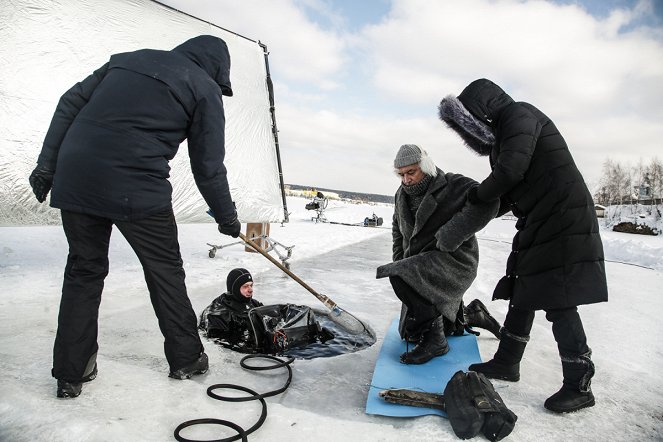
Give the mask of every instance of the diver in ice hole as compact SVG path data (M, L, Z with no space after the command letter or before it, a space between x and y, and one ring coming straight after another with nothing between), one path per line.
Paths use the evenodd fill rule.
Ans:
M264 305L253 298L253 279L249 271L243 268L235 268L228 274L226 282L227 291L213 301L201 314L198 328L210 339L226 348L244 353L256 353L279 354L317 342L322 343L334 338L334 334L320 325L312 309L306 306L291 304L280 304Z
M250 323L248 315L250 309L264 305L253 298L253 279L251 273L243 268L237 268L229 272L226 281L227 291L212 301L210 305L204 309L200 316L199 329L203 330L208 338L213 339L217 338L231 346L243 347L250 342L249 335Z

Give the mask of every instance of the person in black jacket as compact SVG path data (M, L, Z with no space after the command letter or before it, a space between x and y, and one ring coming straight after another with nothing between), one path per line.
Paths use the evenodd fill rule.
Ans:
M486 79L479 79L469 84L458 97L448 96L441 101L439 108L440 118L459 134L469 148L480 155L489 157L492 172L479 186L470 190L467 197L471 201L501 201L498 217L510 210L518 219L511 252L506 265L506 274L497 284L492 299L510 299L498 349L492 360L468 367L492 378L515 381L520 379L519 365L526 346L536 310L544 310L552 328L562 362L563 385L559 391L546 400L544 406L551 411L568 412L592 406L596 402L589 384L595 369L577 306L606 301L608 296L603 249L591 194L574 162L564 139L552 121L538 109L529 103L516 102L497 85Z
M250 309L264 305L253 298L253 279L251 273L243 268L237 268L228 273L226 284L227 291L213 300L211 304L202 311L198 327L211 339L218 339L230 348L241 350L251 346L252 340L248 315Z
M183 140L187 139L192 172L200 192L213 213L221 233L237 237L241 229L230 193L224 163L224 111L222 95L232 96L230 77L230 56L226 43L218 37L203 35L191 39L169 51L146 49L112 55L107 63L66 92L58 103L35 168L28 179L38 201L43 202L51 190L51 206L61 210L62 225L69 244L54 350L53 375L58 381L57 397L77 397L81 391L81 384L96 377L97 319L104 279L108 272L108 249L112 226L116 226L131 245L142 264L152 303L165 341L164 347L172 378L183 379L208 371L208 361L196 329L196 317L187 294L172 205L172 189L169 179L170 163Z

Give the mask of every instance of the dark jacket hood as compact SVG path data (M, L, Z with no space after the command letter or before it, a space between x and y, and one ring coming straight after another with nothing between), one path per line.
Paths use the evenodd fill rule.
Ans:
M497 120L502 109L515 101L500 87L491 81L486 79L480 79L472 82L458 95L458 99L473 116L486 124L490 125Z
M480 79L472 82L464 89L458 97L448 96L441 101L438 109L440 118L452 129L458 133L469 148L481 156L485 156L489 154L495 142L495 137L493 129L495 121L499 118L499 114L505 107L514 102L512 98L493 82L486 79Z
M171 50L183 55L195 63L210 75L220 87L223 95L229 96L233 95L230 79L230 65L231 67L230 55L225 41L220 38L209 35L201 35L188 40Z

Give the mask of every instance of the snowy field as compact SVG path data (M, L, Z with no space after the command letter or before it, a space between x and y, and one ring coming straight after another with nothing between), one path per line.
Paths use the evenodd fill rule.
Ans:
M169 379L161 338L137 258L119 233L113 235L108 276L101 305L97 380L84 385L82 396L69 401L55 398L55 381L50 375L52 346L55 334L62 274L68 249L61 227L0 227L0 441L170 441L176 426L185 420L208 417L230 420L248 429L258 418L261 409L257 402L225 403L207 397L206 387L215 383L235 383L263 392L279 388L285 380L284 370L255 374L239 367L240 355L204 340L211 371L186 382ZM377 332L378 340L374 346L360 352L328 358L295 361L292 385L285 393L267 399L268 415L264 426L248 437L253 441L457 441L447 420L436 416L413 418L388 418L363 413L374 366L385 331L400 309L387 280L375 280L375 268L391 259L390 221L393 209L388 205L371 205L330 202L326 218L339 223L357 223L375 213L386 221L381 229L310 222L312 213L304 209L307 199L288 198L291 223L271 225L270 237L287 246L294 245L290 269L311 286L366 322ZM602 232L606 252L610 302L580 308L596 367L593 389L597 406L567 415L556 415L542 408L544 400L561 386L561 367L549 324L542 313L538 312L518 383L494 382L504 401L520 418L507 441L553 440L626 441L663 440L663 320L663 238L614 233L606 230ZM322 308L314 297L259 254L244 252L244 246L236 245L218 250L214 259L208 257L209 244L229 244L236 240L219 235L214 224L180 224L180 239L190 297L197 314L224 290L227 271L239 266L250 269L256 280L254 296L265 304L290 302ZM464 298L466 302L479 297L500 321L505 317L507 302L490 302L493 287L502 274L514 229L514 220L497 219L479 233L481 252L479 276ZM206 426L183 433L186 438L216 439L234 434L231 430ZM478 338L483 360L491 358L499 343L488 332Z

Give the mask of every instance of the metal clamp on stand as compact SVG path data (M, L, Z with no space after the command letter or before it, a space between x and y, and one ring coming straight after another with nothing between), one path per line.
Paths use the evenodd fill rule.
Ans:
M292 255L292 249L296 246L287 246L275 240L269 236L269 223L247 223L247 237L259 244L264 251L268 253L274 251L285 268L289 269L290 265L287 261ZM241 240L227 244L218 245L207 243L211 248L208 254L209 258L215 258L217 250L239 244L245 245L245 241ZM245 247L245 251L250 252L256 252L252 247Z

